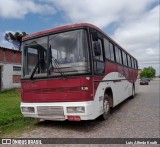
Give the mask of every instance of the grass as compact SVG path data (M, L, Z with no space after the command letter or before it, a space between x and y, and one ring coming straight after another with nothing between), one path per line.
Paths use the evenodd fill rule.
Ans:
M36 126L34 125L36 120L31 118L24 118L22 114L21 115L20 106L20 90L18 89L11 89L13 90L3 91L5 92L0 92L0 137L12 137L21 133L25 131L33 129Z

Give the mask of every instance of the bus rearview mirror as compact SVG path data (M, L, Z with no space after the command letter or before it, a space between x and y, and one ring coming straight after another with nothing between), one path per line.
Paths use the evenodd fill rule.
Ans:
M92 33L92 37L93 41L98 41L98 33L94 31Z

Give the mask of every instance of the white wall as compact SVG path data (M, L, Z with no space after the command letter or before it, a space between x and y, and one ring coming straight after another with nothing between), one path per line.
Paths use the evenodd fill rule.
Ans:
M21 71L13 71L13 66L20 66L21 68L21 65L19 64L3 64L2 73L2 90L14 88L20 88L21 84L19 83L13 83L13 75L21 75Z

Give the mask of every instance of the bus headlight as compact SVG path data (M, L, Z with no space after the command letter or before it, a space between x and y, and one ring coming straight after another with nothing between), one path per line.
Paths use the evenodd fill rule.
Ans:
M23 113L24 112L34 113L35 111L34 107L23 107L21 108Z
M81 106L77 107L67 107L67 113L85 113L85 107L84 106Z
M81 90L88 90L88 87L87 86L83 86L82 85Z

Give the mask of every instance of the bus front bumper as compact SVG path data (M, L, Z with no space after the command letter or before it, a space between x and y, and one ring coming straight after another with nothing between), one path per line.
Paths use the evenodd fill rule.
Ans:
M24 117L31 117L38 118L46 120L53 120L62 121L67 120L74 121L87 120L91 120L96 118L96 116L94 116L94 110L93 101L88 101L86 102L72 102L54 103L25 103L21 102L21 111Z

